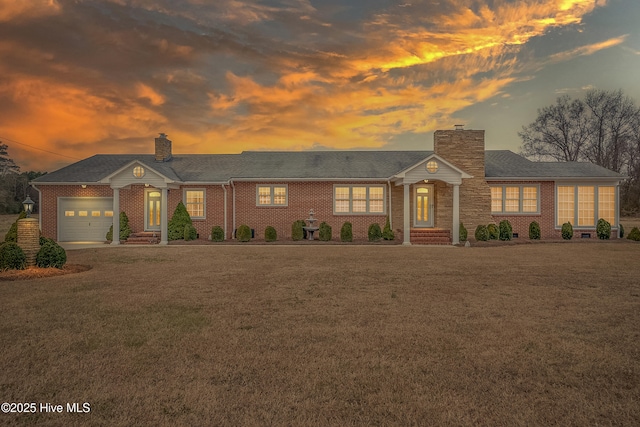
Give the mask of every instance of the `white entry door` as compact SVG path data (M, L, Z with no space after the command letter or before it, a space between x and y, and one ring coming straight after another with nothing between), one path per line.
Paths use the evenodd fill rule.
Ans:
M423 185L415 186L415 195L414 204L415 202L414 223L415 227L433 227L434 223L434 186L430 184Z

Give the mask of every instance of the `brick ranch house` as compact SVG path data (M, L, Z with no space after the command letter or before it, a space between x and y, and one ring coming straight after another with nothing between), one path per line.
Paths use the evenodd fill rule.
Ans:
M485 150L484 130L436 130L433 151L355 151L245 152L237 154L172 155L172 142L162 133L155 141L155 155L96 155L36 179L32 184L39 192L40 224L43 235L61 241L103 241L111 224L117 237L119 225L117 212L126 211L132 232L153 232L159 234L161 244L167 244L167 224L178 202L184 201L200 239L208 239L213 226L219 225L225 230L225 239L231 239L238 226L245 224L255 230L256 238L262 238L267 225L275 226L280 240L290 238L293 220L306 219L312 208L318 221L325 221L337 232L345 221L352 222L354 238L366 238L369 225L376 222L383 226L388 215L396 235L404 244L437 242L459 243L459 223L463 222L471 237L477 225L509 220L520 238L528 238L528 226L533 221L540 223L542 239L559 239L561 225L567 221L572 223L577 237L596 237L595 224L602 217L612 224L612 237L617 236L620 174L589 163L532 162L508 150Z

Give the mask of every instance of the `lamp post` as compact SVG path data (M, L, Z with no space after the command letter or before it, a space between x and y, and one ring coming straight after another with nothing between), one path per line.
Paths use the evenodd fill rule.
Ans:
M24 209L26 213L26 217L29 218L31 213L32 213L34 204L35 204L30 198L29 194L26 199L22 202Z

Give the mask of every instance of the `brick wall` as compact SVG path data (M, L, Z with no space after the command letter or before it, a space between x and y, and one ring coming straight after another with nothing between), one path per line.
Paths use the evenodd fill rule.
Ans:
M468 230L474 230L478 224L488 224L491 220L490 189L485 179L485 168L484 161L485 153L484 130L439 130L434 133L434 152L450 163L467 173L473 176L473 178L465 179L460 187L460 220ZM447 217L452 210L452 200L453 188L440 188L443 195L442 204L438 204L437 218L443 223L452 224L452 217ZM442 210L443 204L449 204L449 191L451 195L451 207L446 207ZM442 227L450 229L451 225L446 226Z

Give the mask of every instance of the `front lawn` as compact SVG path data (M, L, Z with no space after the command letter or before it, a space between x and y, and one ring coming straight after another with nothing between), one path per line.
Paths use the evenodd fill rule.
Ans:
M638 276L640 245L630 242L595 242L588 244L523 245L482 248L375 246L222 246L110 247L69 251L69 263L94 267L78 274L14 282L0 282L0 393L3 402L90 403L90 413L66 413L0 414L1 425L341 425L640 425L640 282Z

